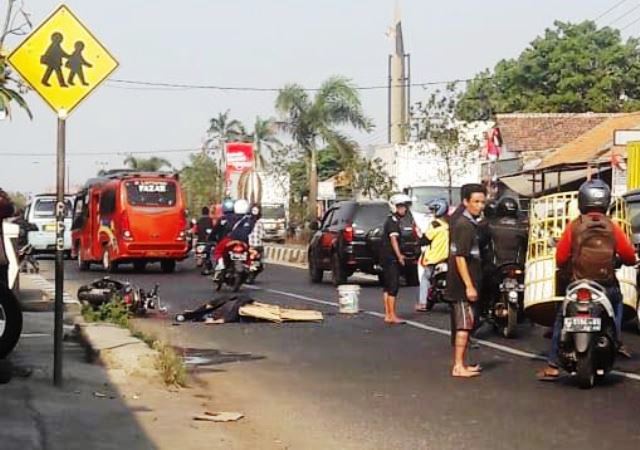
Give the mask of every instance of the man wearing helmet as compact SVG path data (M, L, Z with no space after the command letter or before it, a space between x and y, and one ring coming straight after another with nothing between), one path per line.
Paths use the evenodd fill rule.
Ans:
M404 256L401 250L401 241L402 237L401 228L401 223L403 219L408 213L411 200L406 194L398 194L391 197L389 202L392 215L388 217L384 225L381 254L381 260L383 271L383 299L385 310L385 322L389 324L401 324L405 322L396 316L396 299L399 291L400 275L401 271L406 265Z
M631 266L636 263L635 249L626 233L606 215L611 201L611 189L603 180L595 179L583 183L579 190L578 199L579 216L567 226L556 248L556 264L561 269L570 270L570 280L588 279L597 282L604 287L615 312L616 332L620 340L621 334L623 301L619 284L615 274L615 262L616 256L623 264ZM551 349L548 358L548 366L538 373L539 380L552 381L559 377L558 355L560 335L562 328L562 308L558 308L553 329ZM590 236L598 236L597 240L590 239Z
M253 230L254 222L250 214L250 205L248 201L240 198L233 203L233 208L230 213L230 204L226 199L223 203L223 217L217 232L221 236L214 251L214 259L216 263L214 274L214 279L218 279L221 273L225 269L223 256L226 245L233 240L239 240L248 243L249 236Z
M448 202L444 199L437 199L426 204L433 215L433 220L424 234L420 242L421 246L426 247L420 259L420 265L424 268L420 281L419 296L416 308L416 311L422 312L427 311L427 298L429 294L431 276L433 272L434 267L441 262L446 261L449 253L449 225L446 219L449 208Z

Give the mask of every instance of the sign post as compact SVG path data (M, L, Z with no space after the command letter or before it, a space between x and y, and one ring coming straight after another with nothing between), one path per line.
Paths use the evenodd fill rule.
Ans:
M56 210L55 308L54 321L54 384L60 387L63 383L63 336L64 250L65 218L68 213L65 200L66 136L66 120L69 114L118 67L118 63L93 35L65 5L61 5L31 33L8 57L8 62L57 114L57 125Z

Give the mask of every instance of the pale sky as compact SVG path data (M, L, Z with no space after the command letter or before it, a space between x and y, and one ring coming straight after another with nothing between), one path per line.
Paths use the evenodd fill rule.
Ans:
M277 88L291 81L313 88L335 73L347 76L360 86L387 84L387 56L392 46L385 34L393 19L394 0L144 0L70 0L66 2L121 63L112 78L176 83ZM126 89L106 83L72 114L67 123L67 148L72 184L81 184L103 167L119 168L126 152L198 148L202 142L210 118L227 109L250 127L256 116L273 117L275 93L190 90ZM594 18L618 1L612 0L450 0L446 1L403 0L402 11L405 48L411 54L413 83L467 78L505 58L517 56L532 39L557 19L575 21ZM33 121L16 108L13 120L0 121L0 187L34 193L53 188L55 177L55 142L56 117L34 92L26 96L35 115ZM386 143L387 90L362 91L362 98L366 113L373 118L378 128L370 135L358 137L361 144ZM36 25L59 4L59 0L24 0ZM639 1L630 0L598 22L604 26L631 10ZM640 11L636 10L613 24L621 27L640 17ZM180 167L187 153L161 154ZM626 30L624 36L640 34L640 21ZM413 101L424 95L423 88L412 89ZM29 156L25 153L46 153L51 156ZM21 38L6 43L12 49ZM73 156L80 151L91 156ZM4 16L5 0L0 13ZM6 156L18 152L21 156Z

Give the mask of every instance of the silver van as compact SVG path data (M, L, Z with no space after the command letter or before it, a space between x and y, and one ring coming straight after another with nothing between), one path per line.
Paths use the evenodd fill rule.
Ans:
M38 230L29 232L28 238L29 244L33 245L34 253L51 253L55 251L56 230L55 217L55 211L56 199L55 195L44 194L34 196L29 203L25 211L25 220L37 226ZM65 251L69 256L71 249L71 232L73 201L73 197L67 196L65 201L66 205L65 231L64 234L64 247Z

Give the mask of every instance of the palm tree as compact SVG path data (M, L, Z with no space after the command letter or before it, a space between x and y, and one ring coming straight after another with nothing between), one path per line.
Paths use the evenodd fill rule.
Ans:
M172 168L171 164L168 160L154 156L146 159L144 158L137 158L131 155L125 159L123 163L131 169L136 170L147 172L155 172L160 171L163 167Z
M277 133L277 128L276 121L272 119L263 119L258 116L254 124L253 132L247 135L247 140L255 143L254 156L254 163L257 170L262 170L268 165L269 157L273 154L274 150L282 145L281 141L276 137ZM268 152L265 154L264 149Z
M22 108L32 120L33 116L32 113L22 95L18 91L8 87L9 82L18 83L15 79L11 78L6 63L6 59L0 55L0 111L4 112L9 117L11 117L11 102L14 102Z
M208 136L207 145L216 142L219 144L224 144L224 143L236 140L240 140L245 134L244 128L241 122L235 119L229 119L229 109L223 113L219 113L217 117L210 119L210 125L207 132Z
M312 100L308 94L301 85L293 84L285 86L280 92L276 101L276 107L286 120L280 125L307 154L309 162L310 187L309 204L309 219L314 221L317 217L318 177L317 170L317 151L319 143L334 146L342 152L354 148L353 141L337 128L347 126L362 130L370 131L373 127L371 120L364 114L358 92L349 80L340 76L335 76L324 82Z

